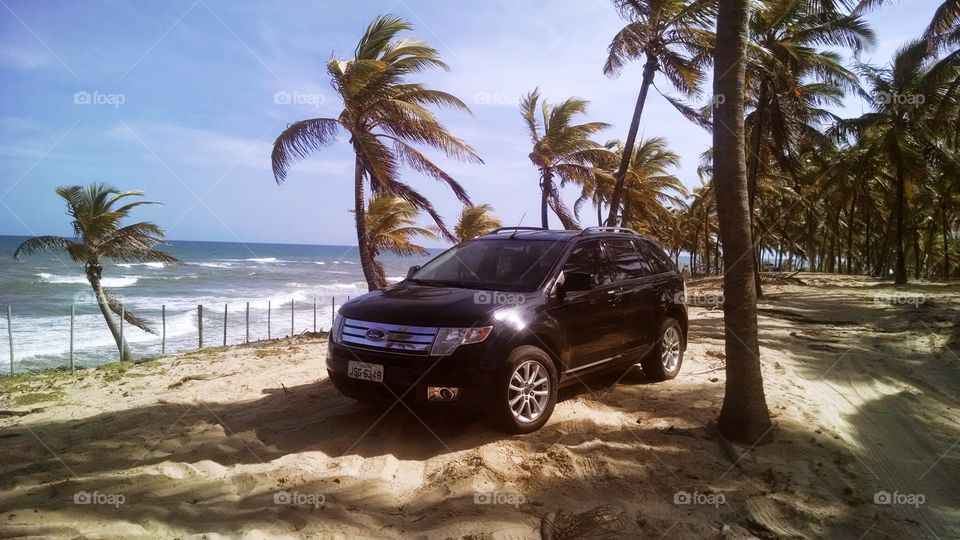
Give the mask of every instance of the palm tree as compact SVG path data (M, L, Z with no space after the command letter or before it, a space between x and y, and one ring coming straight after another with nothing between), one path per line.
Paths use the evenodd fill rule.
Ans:
M121 191L101 183L84 186L58 187L56 192L66 203L74 234L73 238L54 236L39 236L28 239L19 245L13 256L18 260L21 254L27 255L48 251L65 251L74 262L83 263L86 276L93 290L99 307L120 351L122 360L133 360L128 344L122 339L118 325L110 315L111 311L119 316L123 313L125 321L151 333L155 333L144 321L125 308L102 287L102 258L123 262L159 262L167 264L180 264L179 260L155 247L163 243L164 231L152 222L139 222L123 226L120 222L128 217L132 209L142 205L159 203L144 200L130 202L122 201L128 197L141 197L144 193L139 191ZM114 207L121 202L126 202L122 206Z
M520 100L521 113L528 129L533 148L528 157L540 172L541 202L541 227L548 228L548 209L552 209L566 229L580 228L578 222L561 200L559 189L553 178L560 177L560 187L570 182L581 185L592 181L594 173L590 164L609 152L589 138L610 125L600 122L572 123L574 116L586 113L588 102L578 98L570 98L554 106L545 100L541 104L539 89L534 89Z
M836 119L823 105L841 106L844 89L859 90L857 76L842 65L839 53L817 48L824 46L849 47L856 53L875 42L874 34L859 15L847 15L836 11L832 5L823 6L813 3L781 0L761 3L751 14L747 85L752 110L745 119L749 135L748 170L748 201L754 228L754 239L759 241L754 209L759 177L768 174L767 160L777 165L796 180L797 173L795 156L800 137L821 136L816 128L818 124ZM755 284L758 296L762 295L758 267L755 272Z
M870 141L870 151L872 155L889 163L894 173L894 214L896 233L895 284L905 284L907 280L904 240L907 192L914 189L924 167L924 148L934 142L938 135L929 129L930 109L936 109L950 89L952 80L956 77L956 70L938 69L941 64L936 64L934 54L925 41L915 41L898 50L889 66L882 68L861 64L860 71L870 90L873 110L857 118L838 122L837 133L852 134Z
M501 221L492 214L493 209L491 205L487 204L473 206L465 206L462 210L457 224L454 229L454 233L458 241L461 242L480 236L502 226Z
M667 141L660 136L642 140L635 150L625 176L621 215L624 223L652 233L658 223L669 219L670 215L667 205L675 207L682 206L687 191L680 179L668 170L672 168L680 168L680 156L668 148ZM623 148L619 147L616 152L623 153Z
M378 289L388 285L384 268L376 259L381 253L389 251L401 256L427 255L428 251L423 247L413 243L414 237L419 236L430 239L435 239L439 236L432 230L416 226L415 220L420 211L412 204L397 195L381 194L373 197L369 202L365 217L367 234L374 263Z
M724 99L714 99L713 112L714 121L730 128L713 130L713 175L725 270L723 277L726 367L726 383L724 400L718 421L718 430L729 439L754 444L766 438L772 428L765 399L759 357L753 251L747 189L743 118L749 6L749 0L726 0L720 3L717 21L717 41L714 64L713 94Z
M364 216L366 186L374 193L396 195L411 204L414 208L428 213L444 236L453 239L440 216L428 199L400 179L400 167L404 165L447 184L463 204L471 204L467 193L457 181L417 149L414 144L440 149L448 157L468 162L483 163L472 148L449 132L429 110L429 106L447 107L469 113L469 109L461 100L446 92L429 89L424 84L407 82L405 77L433 68L448 69L435 49L423 41L396 37L400 32L410 30L410 24L402 18L386 15L374 19L363 34L351 60L331 59L326 67L333 87L343 102L343 109L336 118L316 118L298 121L288 126L275 141L272 154L272 164L275 180L281 184L293 162L333 143L339 132L346 132L355 155L354 182L354 209L360 261L368 287L372 290L382 285L377 276Z
M697 96L703 79L703 66L709 59L709 52L713 39L708 29L715 14L716 0L613 0L614 6L629 23L615 35L608 48L608 57L602 71L609 76L617 76L628 61L645 58L640 89L624 147L625 151L618 170L612 194L608 225L615 226L626 172L632 155L641 117L648 92L658 71L664 74L673 87L690 96ZM696 115L690 108L669 97L663 96L687 117L693 119Z

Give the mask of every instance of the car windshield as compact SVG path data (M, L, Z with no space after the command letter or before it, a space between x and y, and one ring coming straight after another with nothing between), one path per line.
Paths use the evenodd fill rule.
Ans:
M409 279L417 284L515 292L532 292L542 284L562 251L565 242L550 240L536 240L501 238L472 240L454 247L433 259L412 275Z

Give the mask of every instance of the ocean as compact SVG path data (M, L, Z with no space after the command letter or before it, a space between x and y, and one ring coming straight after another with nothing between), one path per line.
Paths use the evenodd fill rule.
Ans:
M223 344L224 304L227 308L227 344L244 343L246 302L250 305L250 341L268 338L268 305L270 310L270 338L291 335L291 302L294 309L294 333L314 330L314 300L317 304L317 329L330 329L332 300L339 305L349 297L367 292L356 246L306 245L218 242L174 241L162 248L182 261L183 265L165 266L161 263L129 264L104 261L103 286L135 313L152 324L158 335L149 334L127 323L124 332L134 354L140 357L157 356L161 350L161 305L166 308L166 353L174 353L198 348L197 305L203 304L204 347ZM66 254L23 256L18 262L11 257L16 248L26 237L0 236L0 373L9 374L9 350L5 307L11 305L15 371L20 372L68 365L70 345L70 307L75 305L74 363L78 366L93 366L117 361L119 355L83 271L83 265L72 262ZM391 281L400 281L411 265L421 264L443 250L435 249L426 257L399 257L390 253L379 257Z

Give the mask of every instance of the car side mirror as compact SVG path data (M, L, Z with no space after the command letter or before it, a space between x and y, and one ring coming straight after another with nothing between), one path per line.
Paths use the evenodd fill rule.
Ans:
M564 292L587 291L592 289L591 275L583 272L565 272L564 277L564 281L562 287L562 291Z
M415 265L410 267L409 267L406 278L407 277L408 278L412 277L421 267L420 265Z

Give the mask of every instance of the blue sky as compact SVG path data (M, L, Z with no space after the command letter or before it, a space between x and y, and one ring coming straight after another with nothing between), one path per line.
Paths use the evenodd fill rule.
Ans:
M527 157L530 145L516 106L519 96L537 86L548 100L558 101L574 95L590 100L589 119L608 122L614 126L597 139L624 138L639 84L641 65L630 65L618 79L608 79L600 73L608 42L623 23L606 0L501 1L479 2L425 1L230 2L213 0L61 2L0 0L0 235L68 234L62 205L53 192L55 186L102 181L124 189L140 189L164 206L144 208L137 216L161 224L172 239L329 244L356 244L352 223L352 155L344 140L296 166L282 186L275 185L268 160L272 142L287 124L302 118L338 115L339 107L324 70L329 56L349 57L365 25L377 14L393 13L410 19L415 35L435 45L453 69L422 76L430 86L455 93L470 105L475 115L440 114L450 129L473 145L486 163L478 166L438 159L466 187L475 203L491 203L504 223L538 224L537 174ZM684 159L679 175L688 186L697 185L697 157L709 144L709 135L683 120L658 94L651 93L640 129L647 136L663 136ZM898 46L921 33L938 3L930 0L907 0L868 15L880 42L861 58L884 64ZM409 172L405 177L431 200L451 224L461 209L454 196L436 182ZM863 105L850 99L846 115L860 114ZM593 224L595 213L587 207L584 223ZM565 198L571 205L577 194L568 190Z

